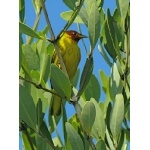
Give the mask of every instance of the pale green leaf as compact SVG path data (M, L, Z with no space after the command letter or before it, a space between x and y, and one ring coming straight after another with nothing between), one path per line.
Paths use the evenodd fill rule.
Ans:
M51 76L51 82L53 87L56 91L58 93L63 97L65 98L66 96L66 99L70 99L71 95L71 86L69 78L67 77L63 71L58 68L55 64L51 64L51 73L50 78Z
M19 22L19 32L22 33L23 33L30 36L40 39L42 39L37 33L25 24L24 24L21 22Z
M105 133L106 127L105 123L104 116L99 105L95 100L95 99L92 98L91 101L91 103L92 101L96 109L96 114L95 121L93 125L91 135L92 135L96 138L99 139L100 136L104 141L105 137Z
M93 50L95 46L100 35L100 16L97 4L95 3L93 3L90 11L88 23L88 27L89 37L91 45L91 49Z
M121 128L124 116L124 99L122 95L123 94L117 94L116 96L114 105L111 113L110 122L110 126L111 132L115 140L117 140L117 138L121 130Z
M36 125L37 121L36 116L36 112L35 105L31 96L29 92L21 85L19 87L19 117L29 126L35 130Z
M38 56L31 47L30 45L24 44L22 47L23 52L25 59L25 60L28 65L30 70L39 70L40 68L40 61Z
M84 150L84 148L83 143L81 138L75 129L74 129L70 123L66 122L66 126L67 136L70 143L72 147L72 150L76 150L79 149L80 150Z
M60 16L64 19L68 21L71 17L73 13L73 11L66 11L60 14ZM77 23L82 23L83 25L83 22L81 18L79 17L81 16L76 16L75 20L72 22Z
M87 101L84 106L81 113L81 119L82 121L81 122L83 129L86 133L90 134L90 133L92 129L92 127L94 123L96 115L96 110L94 105L92 101Z

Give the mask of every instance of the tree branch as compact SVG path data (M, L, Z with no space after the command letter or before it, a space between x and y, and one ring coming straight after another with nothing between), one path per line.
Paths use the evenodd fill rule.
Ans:
M42 85L39 85L32 81L26 79L20 76L19 75L19 79L23 80L33 85L38 89L41 89L52 94L56 95L61 98L63 98L55 92L49 89L42 87Z

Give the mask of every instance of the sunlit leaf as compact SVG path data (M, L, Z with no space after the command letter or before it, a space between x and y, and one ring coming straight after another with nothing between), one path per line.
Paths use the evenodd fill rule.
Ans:
M84 150L83 143L81 138L77 132L72 126L70 123L66 122L66 126L67 136L70 143L72 147L72 150L78 150L76 149Z
M97 150L106 150L106 146L104 141L102 140L98 140L98 143L97 141L96 146Z
M91 49L93 50L95 46L100 35L100 16L98 8L96 3L93 3L91 8L89 16L88 25L89 37L91 45Z
M124 115L124 99L122 95L123 94L117 94L116 96L114 105L111 113L110 122L110 126L111 132L115 140L117 139L117 137L119 134L121 130L121 126L123 121Z
M70 9L74 10L76 6L76 3L80 0L63 0L63 1Z
M67 11L60 14L60 16L64 19L68 21L69 20L73 13L73 11ZM77 23L82 23L83 25L83 22L81 18L79 17L81 16L76 16L75 20L72 22Z
M87 101L89 102L86 102L82 110L81 114L81 118L82 122L81 122L83 129L86 133L90 134L91 130L95 120L96 112L95 107L92 101Z
M90 100L90 98L93 98L97 101L99 101L100 95L100 86L98 81L94 74L92 74L92 75L89 82L84 91L84 95L86 99L86 100Z
M92 74L93 68L93 57L88 57L85 64L81 77L80 81L79 90L77 96L80 96L84 90L89 81L90 78Z
M19 23L19 32L22 33L23 33L32 37L39 38L37 39L42 39L36 32L26 25L20 22Z
M19 88L19 116L26 124L34 129L35 129L37 121L36 116L36 111L34 103L32 98L30 94L25 88L26 87L24 87L20 85Z
M95 99L92 98L91 101L91 103L92 101L96 109L96 114L95 121L93 125L91 135L92 135L96 138L99 139L101 137L104 141L105 136L105 132L106 128L105 123L104 116L99 105L95 100Z
M25 58L26 61L31 71L32 70L39 70L40 68L40 61L38 56L33 50L30 46L31 45L24 44L22 47Z
M111 94L113 97L114 99L116 95L120 93L122 93L123 87L122 81L121 80L120 75L117 68L116 63L114 63L112 67L111 75L110 84L110 88Z
M51 82L53 87L56 91L58 93L63 97L65 98L66 96L66 99L70 99L71 95L71 85L69 79L62 70L59 69L55 64L51 64L51 76L50 74L51 78Z

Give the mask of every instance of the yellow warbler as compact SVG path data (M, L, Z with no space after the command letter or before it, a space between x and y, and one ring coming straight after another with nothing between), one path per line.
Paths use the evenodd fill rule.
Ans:
M71 80L75 74L79 63L80 61L81 56L80 54L80 50L77 44L80 39L82 38L86 38L87 37L75 31L71 30L69 31L65 31L65 32L62 37L58 40L57 44L59 49L65 66L68 74L69 79ZM60 115L61 111L61 103L62 99L59 97L55 95L52 96L51 114L52 115ZM58 57L54 50L54 53L52 59L52 63L56 64L61 69L60 63L58 59Z

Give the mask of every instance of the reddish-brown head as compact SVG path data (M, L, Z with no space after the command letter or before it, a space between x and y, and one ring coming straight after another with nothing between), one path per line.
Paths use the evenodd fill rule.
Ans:
M81 39L83 38L87 38L87 36L81 34L73 30L68 30L70 31L66 31L66 32L71 38L77 42Z

